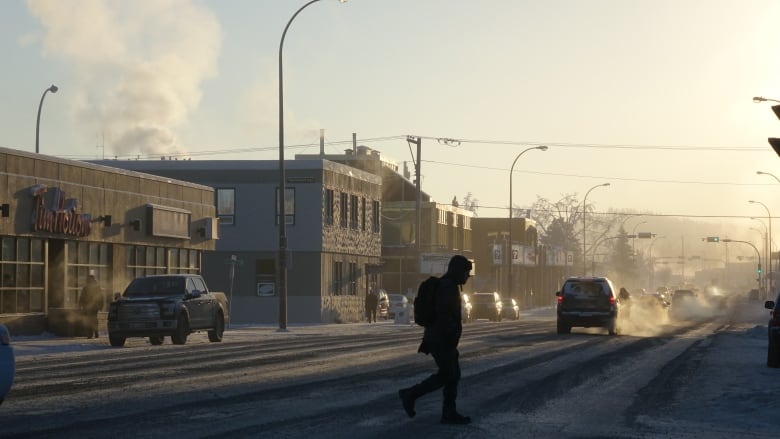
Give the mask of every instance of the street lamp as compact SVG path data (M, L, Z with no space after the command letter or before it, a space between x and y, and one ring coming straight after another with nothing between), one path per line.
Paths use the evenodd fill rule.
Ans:
M753 97L753 102L756 103L769 101L773 102L777 102L780 103L780 100L773 99L757 96L758 97Z
M312 0L299 8L291 17L285 27L281 37L279 48L278 74L279 114L279 184L277 206L279 229L279 246L278 250L279 268L277 275L277 283L279 290L279 330L287 330L287 268L286 253L287 247L285 201L286 196L285 185L286 181L284 159L284 128L283 83L283 45L286 34L292 22L303 9L321 0ZM338 0L343 4L347 0Z
M750 227L750 230L753 230L759 233L763 242L764 252L763 250L765 264L769 259L767 258L768 246L768 231L767 227L765 223L759 219L751 216L751 219L756 220L760 222L764 228L763 232L759 229L754 227ZM762 291L766 292L766 276L763 276L763 281L761 287Z
M772 272L773 272L772 265L772 217L770 211L766 205L758 201L750 200L749 199L749 203L759 204L763 206L767 212L768 216L769 232L769 258L766 264L769 270L768 277L769 275L769 281L770 297L774 292L774 284Z
M545 151L549 148L543 144L542 146L531 147L524 150L519 153L514 160L510 168L509 181L509 207L508 240L508 252L507 257L508 261L507 276L507 297L512 299L512 265L513 261L512 234L513 201L512 189L513 169L517 161L526 152L535 149Z
M36 129L36 133L35 150L36 154L39 153L39 132L41 111L45 95L48 92L56 93L58 91L58 87L56 85L52 85L44 91L40 100L37 114Z
M583 210L582 214L583 230L582 237L583 235L583 276L587 275L586 249L586 201L588 196L591 191L599 187L603 187L610 186L610 183L605 183L591 187L588 191L587 191L583 199Z
M661 239L665 239L667 236L655 236L652 240L648 250L649 259L650 263L650 267L651 271L649 283L651 288L654 288L655 284L655 268L653 256L652 252L654 244L655 244L656 240Z

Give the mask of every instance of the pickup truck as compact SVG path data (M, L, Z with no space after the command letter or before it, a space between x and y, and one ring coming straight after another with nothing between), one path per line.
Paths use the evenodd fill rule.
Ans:
M148 337L151 345L162 345L165 336L170 336L173 344L185 344L189 334L198 331L207 331L210 342L218 342L222 341L226 321L228 321L228 303L225 293L209 291L201 275L187 274L166 274L141 277L133 279L123 293L110 303L107 321L110 345L117 347L123 347L128 337Z

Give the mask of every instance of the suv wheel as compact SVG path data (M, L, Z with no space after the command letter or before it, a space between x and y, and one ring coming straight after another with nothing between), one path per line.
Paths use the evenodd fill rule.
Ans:
M127 338L123 337L114 336L109 333L109 341L111 346L116 347L122 347L125 345L126 339Z
M618 328L616 318L614 318L608 323L607 328L609 335L617 335L618 333Z

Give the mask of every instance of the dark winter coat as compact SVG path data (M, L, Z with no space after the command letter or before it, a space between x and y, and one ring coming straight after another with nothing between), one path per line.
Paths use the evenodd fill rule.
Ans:
M442 351L453 350L457 348L462 331L462 319L461 315L462 301L460 286L465 283L468 278L472 263L462 256L455 256L450 262L447 272L440 278L435 297L435 315L433 323L425 328L422 342L419 347L418 351L426 354L436 351Z
M94 279L88 279L86 284L83 288L79 300L79 307L86 312L92 313L96 313L103 308L103 297L98 282Z

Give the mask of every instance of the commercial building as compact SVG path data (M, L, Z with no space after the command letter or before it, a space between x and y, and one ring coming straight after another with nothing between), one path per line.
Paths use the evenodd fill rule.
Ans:
M288 272L286 318L291 323L309 323L356 322L364 319L365 292L380 285L381 227L381 179L376 175L334 162L318 159L286 161L285 210ZM220 238L214 251L204 255L203 274L208 284L229 295L232 323L275 323L280 321L279 297L276 290L279 238L278 220L279 173L278 160L159 160L125 161L107 160L94 163L189 181L214 188L214 202L219 223Z
M81 318L77 300L89 274L96 275L107 302L134 277L149 274L174 273L201 273L204 252L214 249L217 236L213 188L206 186L82 162L4 148L0 148L0 319L14 334L34 334L46 331L64 335L76 335Z

